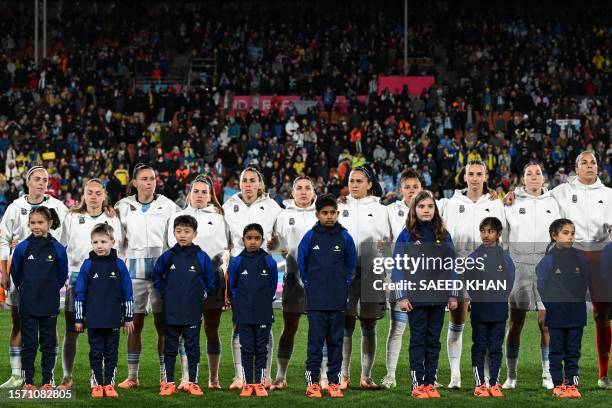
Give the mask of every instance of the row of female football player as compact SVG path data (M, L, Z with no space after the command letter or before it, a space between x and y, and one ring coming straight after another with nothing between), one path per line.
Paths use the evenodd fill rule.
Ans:
M150 281L155 262L165 249L176 244L171 228L174 218L181 214L194 215L200 227L195 241L212 259L217 272L218 291L204 301L202 309L207 345L210 389L221 388L218 376L221 348L219 333L220 319L225 306L224 271L230 256L237 256L243 250L242 235L245 225L257 223L263 226L266 248L280 250L286 261L283 295L283 331L278 343L276 378L271 377L273 338L269 339L266 385L274 391L287 387L286 376L300 319L305 310L304 293L297 270L296 253L302 237L316 223L314 186L310 179L298 176L293 183L292 199L284 201L284 209L266 194L261 173L256 168L248 167L240 174L240 191L220 206L209 177L199 176L191 183L187 206L184 210L155 190L155 170L145 164L134 167L131 182L132 194L110 207L102 181L93 178L86 183L80 204L71 210L46 193L49 173L42 167L33 167L27 174L28 193L10 205L1 223L1 245L2 286L9 289L8 303L12 306L12 326L9 349L11 376L1 387L19 388L23 383L20 353L22 345L17 293L8 276L7 264L12 247L29 236L28 215L32 208L43 206L55 209L63 224L52 233L67 249L70 270L65 303L66 331L62 345L63 388L71 388L78 333L74 332L74 285L81 266L91 249L89 236L94 224L107 223L113 227L120 252L125 256L134 291L134 330L127 338L127 377L118 387L126 389L138 387L142 332L147 312L151 311L157 334L160 378L164 378L162 300ZM456 191L453 197L436 202L436 210L442 217L445 228L457 245L457 255L467 256L480 242L479 225L485 217L496 217L507 228L509 243L549 242L549 224L564 216L574 221L577 241L594 265L599 259L602 249L588 244L603 241L607 235L604 225L612 225L609 204L612 200L612 190L603 185L597 176L597 161L593 154L584 151L576 160L577 177L551 191L546 190L541 166L534 162L525 166L522 185L502 202L487 191L487 168L483 162L471 162L466 166L464 178L466 188ZM358 248L366 242L394 242L405 227L413 198L424 189L419 172L408 170L401 177L401 200L386 207L380 203L381 188L368 166L353 169L348 178L349 195L339 202L339 223L347 229ZM358 320L361 327L361 367L358 387L368 390L396 387L396 369L408 316L398 302L390 305L391 323L387 339L386 374L379 385L371 378L376 352L376 322L386 314L385 299L361 301L359 260L345 316L341 389L351 384L350 367L353 345L353 332ZM535 245L530 249L513 251L518 276L510 300L509 328L506 341L507 377L504 388L511 389L517 387L517 370L521 331L528 311L537 311L541 336L542 386L553 389L548 362L549 335L545 322L545 311L535 289L535 263L544 256L545 249ZM461 388L460 366L463 330L468 312L468 301L463 301L451 310L447 336L447 344L451 373L449 388ZM596 323L600 387L610 389L607 374L610 345L609 303L594 303L593 315ZM231 349L236 373L230 389L243 387L239 335L234 331ZM183 379L188 377L185 351L180 349L183 365Z

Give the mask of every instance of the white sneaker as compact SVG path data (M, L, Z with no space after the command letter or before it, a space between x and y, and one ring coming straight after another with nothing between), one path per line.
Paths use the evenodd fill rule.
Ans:
M554 387L554 386L551 375L548 372L547 374L543 374L542 379L542 387L543 387L548 390L552 390Z
M387 375L385 376L384 376L380 383L381 387L385 388L386 389L391 389L396 388L397 384L396 383L396 379L393 377Z
M24 384L25 382L23 378L19 376L12 375L6 382L1 385L0 384L0 389L12 389L21 388Z
M598 380L598 387L603 389L612 390L612 384L609 379L608 377L603 377Z
M461 389L461 380L460 376L456 376L458 377L451 377L451 380L448 386L448 389Z
M515 389L517 384L517 379L515 378L507 378L503 385L502 384L502 389Z

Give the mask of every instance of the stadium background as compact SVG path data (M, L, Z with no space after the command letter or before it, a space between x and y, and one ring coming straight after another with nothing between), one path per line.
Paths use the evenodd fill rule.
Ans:
M586 2L570 5L491 2L453 2L409 3L408 70L403 69L403 1L353 2L207 2L203 3L89 2L48 1L46 57L33 58L33 2L6 2L0 11L0 212L24 191L24 171L37 162L50 169L50 194L72 206L81 195L84 180L101 175L113 202L124 196L129 173L136 162L151 163L158 172L158 191L184 205L187 184L199 173L211 174L221 201L237 191L238 172L248 164L261 166L270 195L280 202L289 196L294 176L307 173L315 180L317 192L343 193L350 168L371 162L385 190L384 203L397 200L398 174L410 166L422 171L427 187L442 198L461 186L460 171L468 160L482 157L490 172L489 185L503 195L517 185L521 168L533 157L543 162L549 189L571 177L576 155L586 148L598 153L601 180L610 187L612 167L610 91L611 53L610 3ZM526 348L521 360L525 376L533 375L533 383L507 397L507 403L548 400L538 386L537 367L530 373L529 361L538 361L534 320L522 344L534 344L532 360ZM290 368L291 399L274 395L270 402L292 401L302 394L303 324L295 358ZM582 384L594 384L595 360L592 330L585 330ZM392 394L352 392L344 403L401 401L408 380ZM122 401L137 403L154 398L154 379L150 388L122 394ZM77 367L84 391L89 375L82 339ZM231 360L226 346L222 360L222 384L228 383ZM455 405L471 403L467 393L447 393ZM602 402L603 393L593 390L579 404ZM0 311L0 333L8 335L10 316ZM379 347L375 376L383 375L384 347ZM0 374L8 369L7 353L0 353ZM224 316L224 345L229 341L228 312ZM151 348L150 361L143 360L143 375L156 358ZM446 378L446 358L442 354L440 378ZM225 395L213 397L221 404L235 401ZM379 345L384 344L385 324L379 326ZM278 319L273 330L280 331L283 321Z

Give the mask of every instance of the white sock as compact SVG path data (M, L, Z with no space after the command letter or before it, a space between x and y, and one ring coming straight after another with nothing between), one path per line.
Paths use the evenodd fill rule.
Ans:
M352 336L354 328L350 330L345 329L343 340L343 349L342 353L343 357L341 369L341 376L348 378L350 377L350 369L352 353Z
M241 355L239 335L236 328L232 334L232 354L235 372L235 378L244 378L243 368L241 362Z
M462 337L464 326L464 324L455 324L451 322L449 324L447 336L447 348L448 356L451 372L451 379L461 379L460 365L462 348Z
M266 371L261 379L266 380L271 378L271 371L273 359L273 352L274 340L273 333L274 332L270 331L269 340L267 346L267 352Z
M67 331L63 340L62 361L63 374L64 378L72 378L72 374L73 370L76 353L77 341L78 337L78 333L69 331Z
M550 377L549 364L549 348L548 346L542 347L541 345L541 352L542 374L542 378L546 378Z
M517 370L520 345L508 345L506 342L506 353L507 375L508 379L517 379Z
M361 349L361 353L362 357L361 362L361 378L370 378L372 369L374 364L376 351L376 326L369 328L362 328Z
M406 327L406 323L394 320L391 320L387 341L386 362L387 376L395 379L398 360L402 345L402 340Z
M327 374L328 368L328 351L326 343L323 347L322 352L323 357L322 358L321 368L320 375L320 380L328 380Z
M207 342L207 351L209 371L209 382L218 382L218 375L220 360L221 346L220 342Z
M128 352L127 355L128 375L128 379L134 380L138 381L139 366L140 352Z
M185 381L189 381L189 369L187 357L185 348L184 339L181 337L179 341L179 353L181 361L181 382Z
M163 353L158 353L159 366L160 374L160 381L165 381L167 380L165 364L165 357Z
M21 355L22 347L12 347L12 345L9 349L9 358L11 370L11 375L19 378L23 378L21 359Z
M484 365L483 370L486 384L487 382L487 385L490 378L490 373L489 369L490 363L490 359L489 350L487 349L486 353L485 351Z
M279 344L277 355L277 371L276 380L285 380L289 362L293 351L293 345L287 345Z

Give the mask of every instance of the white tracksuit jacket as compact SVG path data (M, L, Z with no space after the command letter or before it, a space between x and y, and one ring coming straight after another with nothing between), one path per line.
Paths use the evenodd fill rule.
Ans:
M281 211L280 206L266 194L259 197L255 202L248 206L244 202L240 196L240 193L236 193L223 204L225 219L229 227L231 240L233 247L231 253L233 257L238 256L244 248L242 239L244 227L251 223L257 223L261 225L264 231L264 242L261 249L267 250L267 241L272 237L273 228L277 218Z
M575 246L579 249L590 250L601 250L605 246L608 236L608 231L612 226L612 189L605 186L598 178L594 184L586 185L579 182L577 176L556 187L550 193L557 200L562 217L570 219L574 222L576 230L575 238L576 242Z

